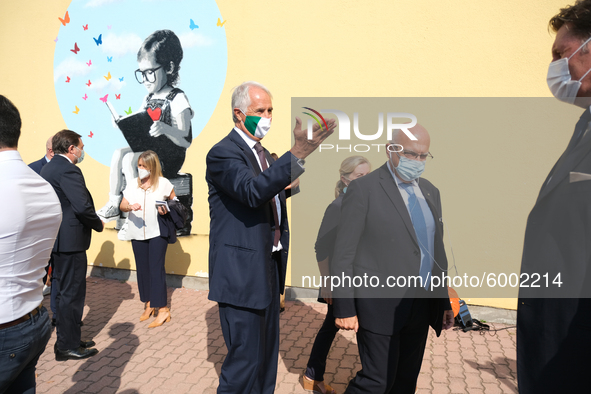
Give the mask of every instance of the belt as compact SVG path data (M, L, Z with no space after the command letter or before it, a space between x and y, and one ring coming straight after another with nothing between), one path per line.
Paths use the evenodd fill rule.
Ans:
M0 324L0 330L14 326L26 321L30 319L39 313L40 309L43 305L41 303L39 306L34 309L29 313L28 313L20 318L17 319L10 322Z

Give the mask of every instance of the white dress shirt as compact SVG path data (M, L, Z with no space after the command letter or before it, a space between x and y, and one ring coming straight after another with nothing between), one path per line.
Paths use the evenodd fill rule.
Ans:
M0 227L0 324L10 322L22 317L40 305L43 298L42 291L43 285L42 281L61 222L62 214L59 200L52 186L26 165L16 150L0 151L0 184L2 188L0 195L0 206L3 210Z
M263 170L259 157L258 153L256 151L255 147L256 141L248 137L243 131L236 127L233 129L242 137L245 142L249 147L253 153L262 172ZM277 208L277 213L278 217L279 225L281 224L281 208L279 199L277 195L274 197L274 201ZM284 249L279 241L277 246L273 246L272 252L274 252ZM267 161L267 167L270 165Z
M425 220L428 239L428 245L423 245L427 250L430 256L429 262L430 260L431 270L432 270L434 263L434 247L435 225L435 220L426 200L418 184L419 178L411 182L414 193L416 196ZM411 211L409 204L409 195L407 191L400 187L401 180L394 173L390 166L390 161L387 165L391 175L392 175L399 190L410 215ZM421 250L421 262L425 258L422 248Z
M145 190L138 186L137 182L137 178L124 190L123 195L130 205L137 203L141 205L141 210L135 211L130 211L128 215L128 228L125 235L125 240L145 240L161 236L158 220L158 212L156 206L156 201L161 201L168 200L173 190L173 186L169 180L163 177L159 177L158 186L154 191L152 187Z

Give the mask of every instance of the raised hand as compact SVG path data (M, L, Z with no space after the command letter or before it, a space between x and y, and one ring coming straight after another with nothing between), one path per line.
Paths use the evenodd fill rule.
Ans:
M329 136L333 133L336 126L336 119L328 119L327 122L328 129L324 124L321 128L318 124L314 124L312 132L312 138L308 140L308 129L302 130L302 122L300 118L296 116L296 125L293 131L295 142L290 152L299 159L304 159L309 155Z

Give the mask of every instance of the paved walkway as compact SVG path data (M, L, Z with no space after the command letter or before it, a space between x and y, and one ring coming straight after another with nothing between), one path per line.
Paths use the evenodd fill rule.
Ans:
M92 358L80 361L56 362L52 351L56 338L55 330L37 366L37 393L167 393L215 393L219 374L226 351L219 323L217 304L208 300L206 291L168 288L172 317L171 322L154 329L146 328L152 319L142 323L138 320L143 307L140 301L136 283L88 277L86 303L84 314L83 339L94 339L100 352ZM418 385L418 393L517 393L516 375L515 328L492 333L464 332L449 330L439 338L430 332ZM287 301L285 312L281 314L280 352L276 392L281 394L294 393L308 393L299 384L317 331L323 321L326 308L324 304ZM336 337L328 360L325 381L342 394L347 383L361 367L354 333L341 331ZM49 297L45 297L44 305L49 309ZM506 327L501 324L495 324L496 329Z

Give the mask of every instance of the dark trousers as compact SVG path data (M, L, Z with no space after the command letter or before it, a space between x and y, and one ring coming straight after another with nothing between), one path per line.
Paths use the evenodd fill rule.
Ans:
M40 311L30 319L17 325L0 330L0 393L11 394L35 394L36 386L35 369L40 356L44 351L51 335L48 313L44 306Z
M53 273L55 269L53 261L53 255L52 253L49 263L52 269L51 285L50 300L50 308L53 314L52 318L57 319L56 296L58 292L59 284L59 282L53 280L54 275L53 274Z
M81 252L67 253L53 253L54 264L53 277L53 283L58 283L55 300L57 315L56 325L57 333L57 347L61 350L76 349L80 346L81 334L80 323L82 319L83 309L85 302L87 261L86 251Z
M362 368L350 382L345 393L398 394L414 394L426 344L429 326L429 299L415 299L406 325L393 335L382 335L367 331L361 326L357 334L358 345Z
M132 240L132 246L136 263L138 287L140 295L141 302L150 302L150 307L158 308L167 306L166 274L165 269L165 257L168 243L163 237L157 237L146 240Z
M264 309L260 310L239 307L219 302L220 323L228 352L221 371L217 393L222 394L234 393L239 394L247 393L266 394L274 393L277 374L279 343L279 300L278 277L275 269L275 282L272 289L272 302Z
M311 351L305 374L309 378L318 381L323 381L327 357L336 334L339 330L335 324L335 318L333 314L333 309L332 305L328 305L327 313L323 324L318 332Z

